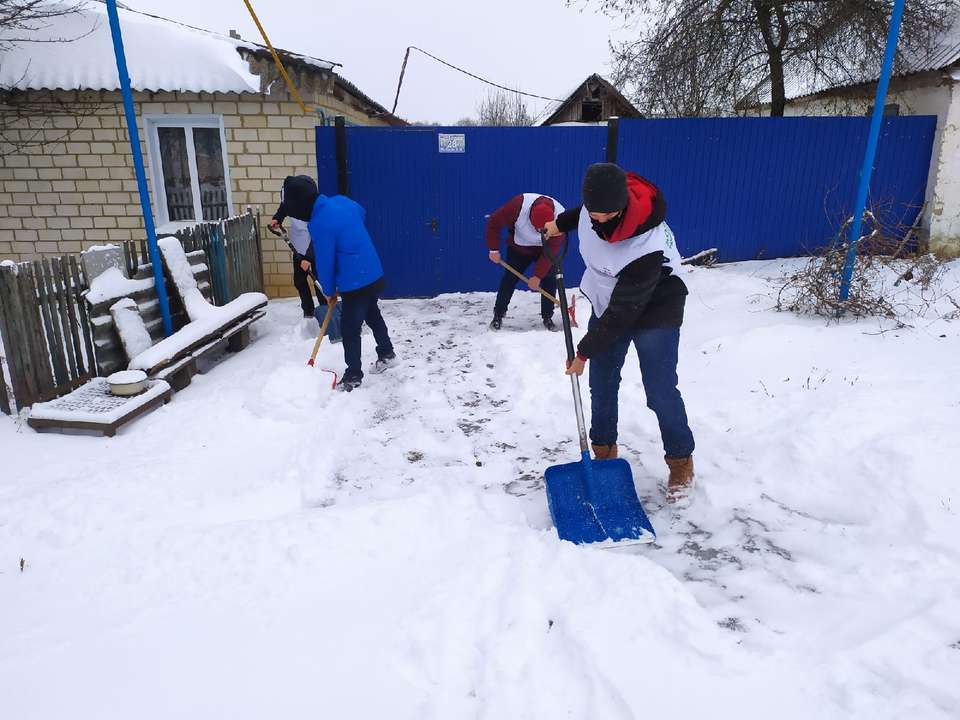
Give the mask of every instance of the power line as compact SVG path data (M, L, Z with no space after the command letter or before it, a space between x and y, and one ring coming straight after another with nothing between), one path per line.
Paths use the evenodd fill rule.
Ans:
M395 114L404 77L407 64L411 50L416 50L438 62L448 67L489 85L509 92L528 97L555 102L562 102L562 100L530 93L522 92L488 80L433 55L426 51L414 46L407 46L399 77L397 90L391 114Z

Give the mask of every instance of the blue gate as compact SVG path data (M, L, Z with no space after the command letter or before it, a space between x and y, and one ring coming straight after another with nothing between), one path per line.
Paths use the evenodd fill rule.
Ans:
M338 155L335 128L317 127L318 181L323 194L335 194L346 184L347 193L367 209L367 223L388 274L387 296L427 296L439 293L494 289L502 271L487 261L483 236L484 216L517 193L536 192L552 195L568 207L578 204L583 171L591 163L615 157L618 163L651 179L661 187L668 205L668 219L685 256L716 246L722 261L797 256L829 244L851 209L869 118L764 118L620 120L616 134L601 126L529 128L390 128L346 127L345 146ZM913 224L923 201L936 121L934 116L886 118L871 187L871 200L888 226ZM574 234L565 268L570 286L578 284L583 269Z

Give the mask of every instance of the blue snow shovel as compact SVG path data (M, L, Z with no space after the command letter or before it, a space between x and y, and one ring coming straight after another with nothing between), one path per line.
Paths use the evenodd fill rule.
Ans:
M580 444L581 456L580 461L547 467L545 472L546 490L550 513L560 538L577 544L600 543L606 546L648 543L655 541L655 532L637 496L629 464L623 459L595 461L591 459L583 413L578 375L570 374ZM574 360L574 348L562 271L562 260L565 251L556 258L551 256L544 237L544 251L554 264L566 346L568 363Z
M342 341L341 324L342 308L339 301L333 309L326 335L330 342L337 343ZM287 230L281 225L275 229L272 225L268 225L268 231L284 240L290 250L296 255L305 255L306 247L302 248L304 252L297 248L291 240ZM323 326L327 309L324 305L314 308L314 316L318 323ZM318 297L323 294L323 290L314 274L314 268L310 269L308 276L319 292Z

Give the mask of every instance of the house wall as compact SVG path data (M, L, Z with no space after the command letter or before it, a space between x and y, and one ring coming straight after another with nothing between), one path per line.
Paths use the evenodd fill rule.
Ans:
M931 249L947 257L960 257L960 83L954 82L951 87L951 99L942 135L937 172L937 190L930 229L931 237Z
M142 238L144 228L120 92L58 92L44 95L65 106L25 117L3 133L10 141L43 140L12 153L10 145L0 144L0 259L27 260L41 256L78 252L94 244ZM143 114L218 114L223 116L234 213L244 212L247 206L260 213L264 228L278 205L281 180L290 173L316 175L314 128L321 120L315 115L306 115L282 93L276 95L221 93L137 92L134 97L143 154L150 173ZM293 296L291 256L283 242L262 229L266 291L273 297ZM328 95L319 90L302 93L308 105L313 100L329 116L340 114L359 124L382 124L358 109L352 98ZM29 93L32 102L41 95Z
M931 249L947 256L960 256L960 129L960 94L957 83L937 71L892 80L885 104L899 104L901 115L937 115L937 125L927 184L923 224L929 231ZM873 104L875 85L834 91L816 96L789 101L785 110L785 116L864 115Z

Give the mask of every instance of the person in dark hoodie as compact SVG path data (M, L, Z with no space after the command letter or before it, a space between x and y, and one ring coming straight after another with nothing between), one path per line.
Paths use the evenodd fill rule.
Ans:
M338 385L341 390L350 391L360 386L364 375L361 366L361 329L364 322L372 329L376 344L377 360L369 370L375 373L382 372L395 363L396 357L386 324L379 309L378 300L385 286L385 278L381 262L365 224L365 209L357 203L343 195L327 196L319 194L314 202L307 226L311 240L316 275L328 300L341 296L343 306L341 324L346 370Z
M310 176L286 176L281 192L281 202L269 225L278 231L285 219L290 218L290 239L294 248L293 267L294 273L293 277L294 285L300 298L304 318L314 318L315 308L309 275L311 271L312 258L298 251L296 247L305 248L309 253L309 240L306 224L309 219L313 203L319 193L316 183ZM319 302L322 294L314 287Z
M486 226L486 239L490 261L498 265L501 260L500 245L502 231L507 232L507 250L506 263L522 274L534 262L533 274L527 284L535 291L540 288L551 294L555 293L555 278L551 270L553 265L544 250L540 232L545 222L555 219L556 213L564 211L560 203L548 196L530 193L515 196L488 216ZM494 307L494 317L489 327L493 330L499 330L518 281L516 276L504 269ZM544 327L551 331L559 330L553 320L554 305L549 299L541 295L541 316ZM552 255L557 256L563 240L562 236L553 239L547 246Z
M597 163L587 168L582 189L583 205L567 210L545 226L548 236L578 230L580 252L586 266L580 289L594 307L587 332L578 345L576 357L567 367L566 373L580 375L590 361L589 385L591 392L592 416L590 437L596 459L617 458L618 397L622 367L631 342L637 351L648 406L657 416L669 471L667 498L672 503L687 496L693 485L694 474L692 454L695 444L678 384L677 367L680 328L682 324L687 288L680 276L681 261L672 232L666 223L666 205L662 193L653 183L612 163Z

